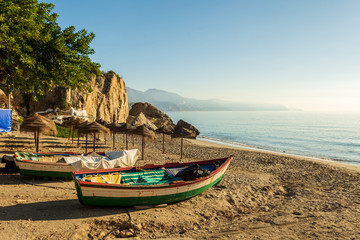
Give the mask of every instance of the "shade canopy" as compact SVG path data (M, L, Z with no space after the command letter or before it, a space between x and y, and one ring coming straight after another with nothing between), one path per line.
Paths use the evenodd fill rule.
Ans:
M140 125L142 126L139 126L132 130L131 133L137 135L143 136L147 138L152 140L156 138L154 131L151 130L144 125Z
M169 135L173 134L174 130L174 127L170 125L165 125L161 127L156 130L155 132L160 133L166 134Z
M20 127L20 131L34 132L47 133L52 133L57 136L57 131L55 123L51 120L47 119L47 118L35 113L30 116L24 119Z
M98 133L102 133L109 134L110 132L110 130L106 127L96 122L90 122L92 123L84 124L84 123L79 125L77 128L79 133L82 134Z
M123 124L117 123L112 123L105 125L105 126L111 130L113 132L122 132L119 130L123 129L121 128Z
M81 125L86 124L90 123L89 122L80 118L74 117L72 117L69 119L64 122L63 122L62 126L67 127L71 127L71 126L76 129L78 127Z
M102 119L97 119L96 122L104 126L106 126L110 124L111 123Z
M122 123L120 127L118 128L118 132L125 133L130 133L134 128L134 127L127 123Z

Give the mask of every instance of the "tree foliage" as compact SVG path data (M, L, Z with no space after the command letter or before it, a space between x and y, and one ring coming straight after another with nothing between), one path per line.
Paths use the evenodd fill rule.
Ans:
M94 49L90 48L90 44L95 37L94 33L89 33L85 30L76 31L74 25L62 30L56 21L58 15L52 12L54 5L47 3L40 3L35 0L0 0L0 87L8 93L10 93L15 89L36 99L36 96L45 94L46 91L51 91L54 86L59 86L72 89L77 88L82 89L88 87L89 78L92 73L98 74L100 65L91 61L89 55L94 54Z

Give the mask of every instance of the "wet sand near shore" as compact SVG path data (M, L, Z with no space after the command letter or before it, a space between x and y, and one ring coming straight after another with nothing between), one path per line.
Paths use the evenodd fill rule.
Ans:
M22 176L17 173L9 172L4 169L4 164L0 164L0 239L114 239L124 237L130 237L134 239L289 239L358 239L360 235L360 167L277 153L271 153L225 146L197 140L184 140L184 157L180 160L180 140L166 136L165 154L162 154L162 138L159 134L158 141L146 141L145 160L139 159L136 165L140 166L150 162L155 164L218 158L233 155L234 158L220 184L193 198L161 208L142 209L128 208L86 207L78 202L73 181ZM15 151L35 151L32 134L16 133L11 135L6 134L0 135L0 154L10 154ZM76 141L41 135L40 151L64 151L85 152L83 147L77 147ZM105 151L112 150L112 142L108 136L106 145L103 138L95 151ZM141 149L141 137L129 138L129 147ZM117 151L125 147L122 135L118 135L116 141Z

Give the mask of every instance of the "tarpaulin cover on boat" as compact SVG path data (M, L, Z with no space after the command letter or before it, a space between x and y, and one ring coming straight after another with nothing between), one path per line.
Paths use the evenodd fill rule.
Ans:
M172 182L180 179L177 178L172 175L168 174L165 170L161 169L160 170L156 170L140 172L137 172L122 174L121 181L122 183L134 185L146 185L163 184Z
M39 156L36 154L35 154L28 152L15 152L16 158L18 160L26 160L39 161Z
M65 162L71 164L75 170L100 169L106 169L118 167L130 167L134 166L138 158L139 154L139 149L133 149L131 150L127 150L115 152L105 152L106 156L102 156L95 153L86 156L82 156L64 157Z
M163 184L170 183L174 181L180 180L182 179L177 178L172 175L168 174L165 170L161 169L156 170L137 172L129 172L113 173L104 175L100 174L96 175L89 175L84 177L82 181L86 181L99 183L118 184L123 183L121 184L138 185L150 185Z
M89 175L83 178L83 181L85 181L99 183L116 184L120 184L121 182L121 175L119 174L109 174L103 175L99 174L97 175Z
M11 132L11 120L12 110L8 109L0 109L0 132Z

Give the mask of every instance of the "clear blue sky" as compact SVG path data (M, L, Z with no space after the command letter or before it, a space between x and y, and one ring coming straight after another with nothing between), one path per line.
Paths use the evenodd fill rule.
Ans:
M336 0L303 0L299 1L279 0L234 0L106 0L48 0L56 5L54 11L59 14L58 21L62 27L73 25L79 30L83 28L97 35L92 45L96 52L92 59L101 64L104 71L113 70L123 77L127 86L144 91L152 87L178 93L183 96L204 99L215 98L243 102L280 103L292 108L299 108L305 110L360 110L360 1Z

